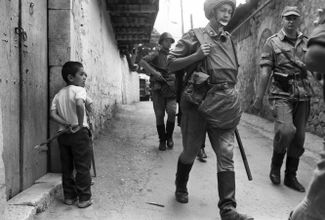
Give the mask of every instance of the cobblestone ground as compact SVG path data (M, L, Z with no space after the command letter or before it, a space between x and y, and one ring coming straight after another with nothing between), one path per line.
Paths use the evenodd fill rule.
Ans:
M67 206L62 203L62 198L58 198L48 210L38 215L36 220L81 220L85 219L138 220L178 220L219 219L217 205L218 199L216 177L216 162L209 142L205 143L208 156L206 164L196 161L190 176L189 186L190 200L188 204L180 204L174 201L174 181L177 159L181 151L181 141L180 128L176 127L174 136L175 148L164 152L158 151L158 140L154 123L154 117L151 102L143 102L121 107L116 117L109 122L107 129L102 131L95 141L95 148L97 171L97 175L94 179L95 183L92 188L94 205L85 209L78 209L75 205ZM239 211L254 216L256 220L286 220L291 209L303 198L304 194L293 191L282 185L278 186L273 186L268 179L269 165L272 149L271 135L268 131L251 125L253 119L248 115L244 115L239 129L253 175L253 181L248 181L237 146L235 152L235 163L237 186L236 193ZM306 158L302 162L297 176L306 187L312 174L315 163L310 159ZM153 205L148 203L154 203L159 205Z

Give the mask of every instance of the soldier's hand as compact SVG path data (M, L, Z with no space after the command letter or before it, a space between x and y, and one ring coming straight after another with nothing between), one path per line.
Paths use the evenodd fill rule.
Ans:
M198 47L197 54L200 59L202 59L210 54L211 50L211 46L209 44L205 43L206 44L202 44L200 47L199 49Z

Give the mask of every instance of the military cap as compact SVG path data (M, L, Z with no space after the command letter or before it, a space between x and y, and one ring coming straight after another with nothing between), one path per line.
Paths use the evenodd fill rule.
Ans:
M285 17L290 15L294 15L300 17L300 15L301 17L300 12L296 6L286 6L283 11L282 13L282 17Z

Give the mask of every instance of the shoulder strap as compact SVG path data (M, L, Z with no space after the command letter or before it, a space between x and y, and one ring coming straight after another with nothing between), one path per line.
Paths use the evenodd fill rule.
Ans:
M200 44L200 45L205 43L204 42L203 32L202 28L196 28L192 29L192 30L195 36L198 40ZM195 65L190 66L190 68L188 70L184 80L185 85L187 84L192 74L197 66L198 63L193 64Z
M300 74L304 73L306 70L307 72L306 68L305 68L298 64L293 60L292 59L285 51L280 48L281 51L284 56L288 59L290 63L301 70L303 72L300 72Z
M231 37L230 36L230 41L231 41L234 53L236 65L237 65L237 69L239 66L239 64L237 54L234 43Z
M202 28L196 28L194 29L193 30L193 31L196 37L197 38L201 45L205 43L204 36L203 38L204 32Z

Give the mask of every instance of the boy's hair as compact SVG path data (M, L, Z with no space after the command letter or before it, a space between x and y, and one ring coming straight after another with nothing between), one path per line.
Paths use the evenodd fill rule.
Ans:
M68 77L69 74L73 76L75 76L75 74L81 69L79 68L83 68L83 67L82 63L73 61L69 61L65 63L62 68L62 76L64 80L67 84L70 84L70 80L69 82Z

